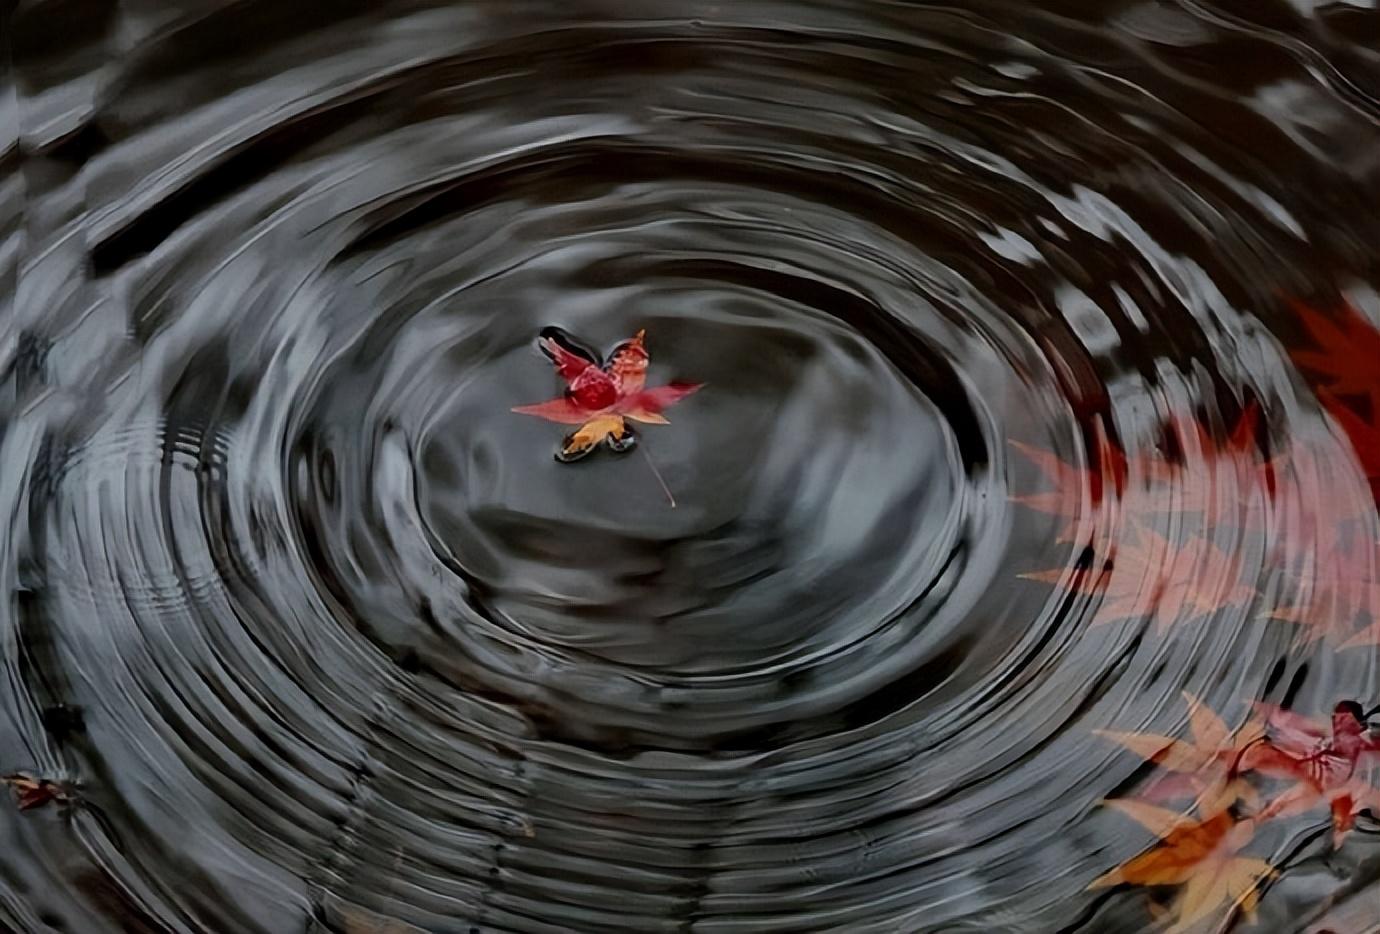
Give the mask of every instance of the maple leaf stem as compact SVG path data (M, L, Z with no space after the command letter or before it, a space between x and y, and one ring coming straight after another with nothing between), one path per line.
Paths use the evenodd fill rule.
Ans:
M650 469L660 485L667 498L671 508L676 508L676 502L670 490L649 454L645 445L638 445L645 457Z
M1241 763L1246 753L1253 747L1261 743L1268 742L1268 738L1265 734L1252 739L1238 750L1227 775L1227 781L1231 782L1239 776Z

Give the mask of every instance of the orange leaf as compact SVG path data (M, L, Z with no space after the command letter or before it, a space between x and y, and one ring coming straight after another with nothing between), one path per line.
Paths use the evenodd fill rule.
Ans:
M1094 880L1090 888L1121 884L1152 886L1173 885L1182 887L1171 909L1173 931L1183 931L1208 918L1238 909L1250 911L1254 908L1259 883L1274 874L1271 866L1265 861L1235 855L1252 838L1252 822L1237 822L1227 810L1218 810L1201 822L1141 803L1109 800L1106 804L1141 823L1161 838L1158 845Z

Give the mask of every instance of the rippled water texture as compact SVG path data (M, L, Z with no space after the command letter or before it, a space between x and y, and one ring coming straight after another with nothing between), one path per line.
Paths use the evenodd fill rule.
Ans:
M1380 314L1380 13L1372 0L828 2L21 0L1 29L11 44L3 120L0 547L0 772L60 783L59 799L25 809L0 800L0 928L21 932L703 931L1114 932L1150 929L1173 887L1089 884L1155 843L1107 799L1133 799L1163 777L1123 733L1186 737L1200 704L1235 729L1261 700L1325 721L1339 699L1378 702L1380 378L1366 368ZM1253 923L1228 905L1198 930L1360 930L1380 904L1380 834L1368 808L1334 849L1325 805L1261 825L1248 852L1274 866ZM570 427L512 413L563 388L533 340L554 325L601 352L645 328L649 386L682 379L706 385L639 432L639 450L560 464L551 456Z

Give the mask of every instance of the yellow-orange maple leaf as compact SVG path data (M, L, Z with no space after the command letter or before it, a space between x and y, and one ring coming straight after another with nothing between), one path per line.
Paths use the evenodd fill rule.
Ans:
M1090 888L1127 884L1143 886L1180 886L1171 908L1172 922L1169 932L1185 932L1204 920L1236 911L1253 912L1258 898L1258 884L1274 874L1273 868L1264 860L1236 855L1253 837L1253 822L1236 820L1227 809L1219 810L1200 821L1140 801L1110 800L1103 803L1134 820L1160 838L1158 845L1092 881Z
M1249 765L1250 752L1264 734L1264 723L1253 717L1234 731L1211 708L1186 691L1182 693L1189 710L1190 741L1149 733L1096 730L1095 734L1109 739L1157 765L1163 772L1152 779L1140 796L1145 801L1163 802L1191 798L1210 810L1228 806L1239 797L1255 804L1256 796L1253 788L1231 779Z

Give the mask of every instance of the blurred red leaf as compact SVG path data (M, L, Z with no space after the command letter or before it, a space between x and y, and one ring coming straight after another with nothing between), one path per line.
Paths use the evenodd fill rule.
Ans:
M1301 301L1295 300L1290 303L1316 345L1315 349L1300 348L1290 352L1297 364L1316 378L1315 388L1336 395L1365 395L1373 401L1380 398L1380 371L1376 368L1380 357L1380 332L1353 306L1344 301L1335 315L1328 315Z
M1177 622L1201 617L1227 607L1247 603L1255 597L1255 590L1240 579L1237 559L1202 537L1191 537L1181 545L1175 545L1153 531L1145 529L1133 534L1132 540L1116 543L1110 562L1078 571L1065 568L1022 574L1024 578L1054 584L1069 590L1102 596L1093 625L1146 616L1153 618L1158 631L1164 632Z
M2 776L0 780L10 787L15 797L19 810L28 810L54 802L62 804L68 803L71 798L69 790L62 783L21 773Z

